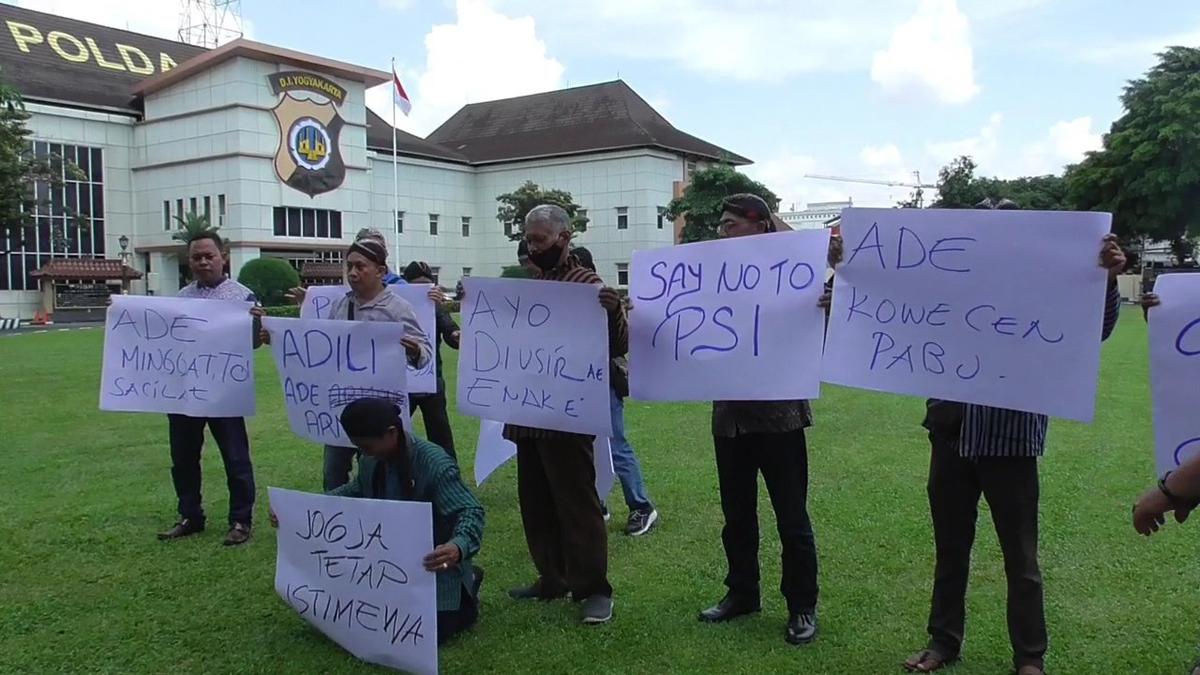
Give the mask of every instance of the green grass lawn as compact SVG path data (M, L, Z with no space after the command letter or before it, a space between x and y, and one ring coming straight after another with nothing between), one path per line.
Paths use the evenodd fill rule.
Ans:
M211 528L196 538L164 544L153 536L175 518L164 415L100 413L97 405L102 332L88 330L0 337L0 438L0 672L206 672L353 673L379 670L357 661L309 627L273 591L275 535L266 523L267 486L319 491L322 450L289 433L277 378L267 349L257 354L258 415L249 423L258 485L257 528L249 546L222 548L227 495L219 454L212 445L204 458L206 504ZM610 533L610 578L615 589L616 618L608 627L582 627L571 603L517 604L504 591L534 578L520 526L513 465L502 468L479 492L488 514L481 562L488 570L481 623L440 652L443 672L780 673L889 673L923 643L934 553L925 493L928 447L920 422L924 405L917 399L826 387L809 438L811 469L810 505L820 550L821 636L811 647L793 648L782 640L785 607L778 594L779 546L765 490L761 490L763 614L719 627L698 624L694 613L721 596L724 567L708 405L627 404L627 425L663 520L651 535L634 541L618 533L625 514L617 489ZM1088 426L1054 420L1042 473L1041 555L1051 642L1047 665L1052 673L1183 673L1200 640L1195 533L1173 525L1149 541L1136 536L1129 523L1130 502L1153 478L1145 330L1139 312L1127 311L1105 350L1096 424ZM1001 558L985 505L976 544L964 661L952 673L1003 673L1009 665ZM478 422L452 413L464 473L470 476ZM455 353L446 349L447 380L454 381Z

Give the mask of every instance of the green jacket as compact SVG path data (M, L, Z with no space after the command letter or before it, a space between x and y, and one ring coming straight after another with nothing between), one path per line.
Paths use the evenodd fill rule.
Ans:
M408 452L404 458L386 461L365 455L360 456L357 475L348 483L330 492L333 496L427 502L432 505L434 538L435 545L450 543L456 544L463 555L459 565L437 573L438 611L451 611L459 609L463 590L473 596L474 586L473 559L480 549L484 525L484 508L462 481L457 464L439 445L409 435Z

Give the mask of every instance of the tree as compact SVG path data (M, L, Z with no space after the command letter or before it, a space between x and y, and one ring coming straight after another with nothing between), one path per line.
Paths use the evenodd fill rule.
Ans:
M1022 177L1011 179L976 177L975 172L977 165L970 156L962 156L955 159L939 171L938 188L939 197L932 205L936 208L972 208L985 198L1013 200L1021 209L1040 210L1069 210L1071 206L1068 199L1065 178L1053 175Z
M258 300L265 306L277 306L285 304L285 293L290 289L300 285L300 279L296 270L284 259L269 257L260 257L246 263L239 272L238 281L254 292Z
M1200 233L1200 137L1200 49L1175 46L1158 55L1159 62L1141 78L1129 82L1120 98L1125 111L1104 137L1102 149L1088 153L1081 163L1067 169L1068 196L1077 209L1111 211L1114 216L1114 231L1124 238L1168 241L1176 258L1194 251L1194 238Z
M774 213L778 208L779 198L767 187L726 164L720 164L694 172L687 188L682 196L675 199L667 206L667 217L674 219L682 215L685 219L682 237L684 243L708 240L717 238L720 218L723 211L721 202L728 196L740 193L751 193L763 198Z
M509 240L516 241L521 239L524 220L530 210L541 204L553 204L564 208L570 217L572 235L586 231L589 219L579 213L580 207L574 201L571 193L556 189L543 189L532 181L528 181L519 188L511 192L499 195L496 199L499 203L497 218L504 223L514 224Z
M86 177L77 166L55 155L44 157L35 156L29 138L31 132L24 126L31 116L25 109L19 92L0 81L0 243L0 252L5 253L22 250L28 238L34 238L34 216L40 206L43 210L52 203L47 197L38 198L37 184L43 184L42 194L53 195L60 193L65 178L82 180ZM67 207L65 219L53 219L51 234L53 251L65 251L69 240L68 228L87 229L90 224L87 218Z
M212 226L209 217L205 215L200 215L193 211L181 216L177 215L175 219L179 225L179 229L172 234L172 240L180 242L186 246L199 234L206 232L216 232L220 226Z

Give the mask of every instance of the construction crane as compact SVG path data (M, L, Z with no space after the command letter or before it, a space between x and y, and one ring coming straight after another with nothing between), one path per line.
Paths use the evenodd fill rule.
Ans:
M936 189L936 185L921 182L919 171L913 171L914 182L894 181L833 176L812 174L806 174L804 178L832 181L879 185L891 187L905 187L914 189L913 202L917 208L921 208L923 204L923 190L928 189Z

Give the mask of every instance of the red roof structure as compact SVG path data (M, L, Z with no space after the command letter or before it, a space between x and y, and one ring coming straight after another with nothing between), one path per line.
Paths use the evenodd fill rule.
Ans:
M97 281L142 279L143 273L126 265L122 261L114 259L64 258L56 258L50 260L41 268L31 273L32 277L54 280L78 280Z

